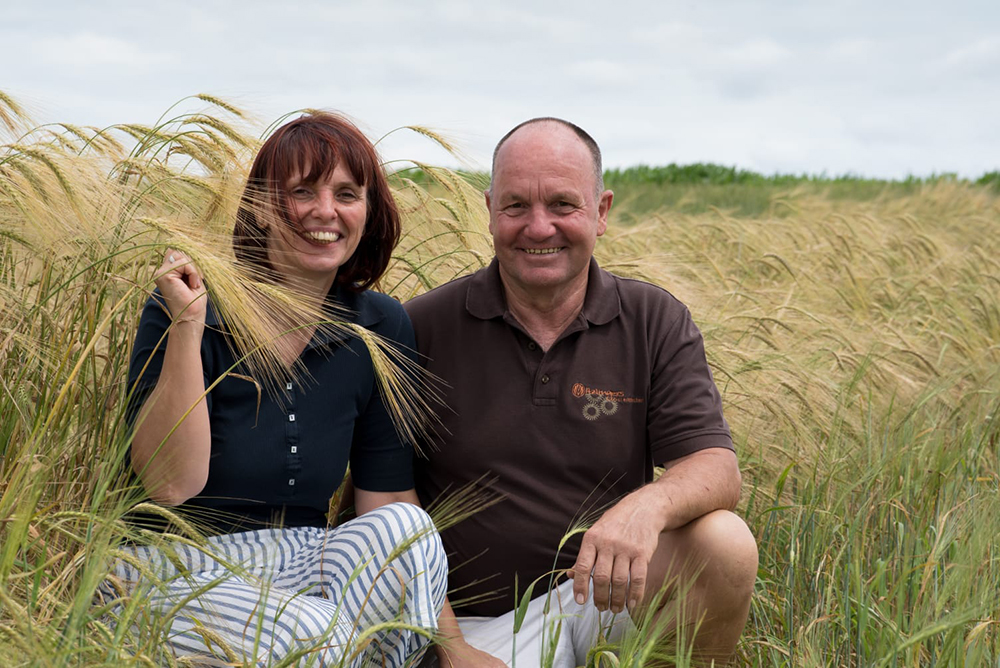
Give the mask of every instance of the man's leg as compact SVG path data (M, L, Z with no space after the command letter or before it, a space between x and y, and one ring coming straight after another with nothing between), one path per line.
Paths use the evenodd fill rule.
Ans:
M719 510L706 515L677 530L662 534L649 568L649 589L644 604L666 602L662 609L650 613L663 616L662 634L672 638L678 631L676 619L680 613L685 628L700 623L693 648L697 659L707 664L713 659L721 666L730 657L746 622L757 570L757 549L755 540L744 522L734 513ZM626 614L598 613L591 596L582 607L573 600L572 581L567 581L552 592L546 616L546 595L540 595L531 601L516 641L512 643L514 612L495 618L458 618L467 642L519 668L536 668L547 663L543 658L548 653L554 668L583 665L588 651L598 639L600 633L613 642L621 640L635 628ZM551 647L556 622L562 619L557 646ZM685 594L682 601L676 601L676 594ZM663 586L668 588L657 600Z
M757 572L758 556L756 542L743 520L730 511L718 510L703 516L676 530L663 533L649 568L649 589L645 597L645 605L655 602L662 607L655 613L664 623L663 631L672 637L678 630L683 638L684 630L678 628L678 620L689 633L698 625L693 647L695 658L707 665L714 659L717 665L724 665L732 655L746 622ZM664 584L667 588L665 597L656 598Z
M609 611L598 612L591 597L583 606L575 603L571 581L565 581L550 593L540 595L530 601L518 634L513 634L516 612L511 611L497 618L477 617L459 617L458 621L466 641L473 646L498 658L508 665L517 668L575 668L586 663L588 653L600 637L611 643L619 641L627 633L636 629L626 613L615 615ZM420 666L427 668L436 664L431 659Z

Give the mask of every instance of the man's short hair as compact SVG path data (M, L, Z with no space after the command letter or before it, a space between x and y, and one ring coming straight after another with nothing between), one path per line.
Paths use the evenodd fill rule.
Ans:
M492 158L490 188L493 188L493 175L496 170L496 162L499 151L502 146L515 132L524 127L535 123L550 122L559 124L573 131L591 153L596 185L596 191L598 198L604 190L603 172L601 151L597 143L590 134L574 123L555 117L537 117L525 121L514 127L503 136L495 147Z

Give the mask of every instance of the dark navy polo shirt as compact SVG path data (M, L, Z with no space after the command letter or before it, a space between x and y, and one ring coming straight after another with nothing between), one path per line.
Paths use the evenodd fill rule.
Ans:
M210 302L201 349L205 387L222 378L207 396L212 442L208 480L203 491L176 510L216 535L271 526L326 526L329 501L341 483L349 463L356 488L372 491L399 491L413 488L412 445L402 442L385 407L366 346L357 337L318 331L300 357L306 372L302 377L284 379L277 388L260 378L255 383L244 363L237 365L226 324ZM328 300L348 310L330 317L359 324L394 343L413 359L415 346L412 326L402 307L393 298L370 291L354 293L335 287ZM167 339L162 337L171 320L161 296L155 292L143 309L130 361L129 386L137 388L130 402L133 419L158 380Z

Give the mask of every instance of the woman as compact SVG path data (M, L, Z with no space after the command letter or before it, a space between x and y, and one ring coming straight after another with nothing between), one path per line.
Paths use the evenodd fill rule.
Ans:
M433 631L444 601L447 567L440 541L428 516L414 505L411 446L400 439L383 404L367 349L358 338L334 335L303 322L281 338L278 350L287 366L297 361L307 374L301 383L288 379L277 390L253 381L235 359L224 322L206 295L199 271L181 252L169 250L155 280L158 289L143 311L130 364L130 382L138 409L131 453L131 465L150 497L209 528L212 559L187 546L176 546L180 567L154 548L134 547L139 557L158 565L167 585L153 589L147 603L164 612L186 599L170 625L169 642L177 654L203 654L224 643L240 661L270 662L298 654L313 665L355 665L375 655L379 664L400 666L428 643L423 635L410 631L381 631L364 652L354 655L360 634L373 625L394 620ZM263 145L251 169L232 237L237 258L270 280L323 306L347 309L330 318L346 318L377 333L412 356L413 331L403 310L394 299L366 290L383 274L400 231L398 213L373 146L352 123L331 114L315 113L283 125ZM329 530L326 510L350 463L358 519ZM117 575L127 583L140 581L135 568L122 564ZM203 399L206 386L223 378Z

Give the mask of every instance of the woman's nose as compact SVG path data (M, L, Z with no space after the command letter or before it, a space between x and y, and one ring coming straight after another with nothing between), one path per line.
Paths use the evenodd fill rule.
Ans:
M333 218L336 214L336 200L333 193L321 190L316 197L316 215L326 218Z

